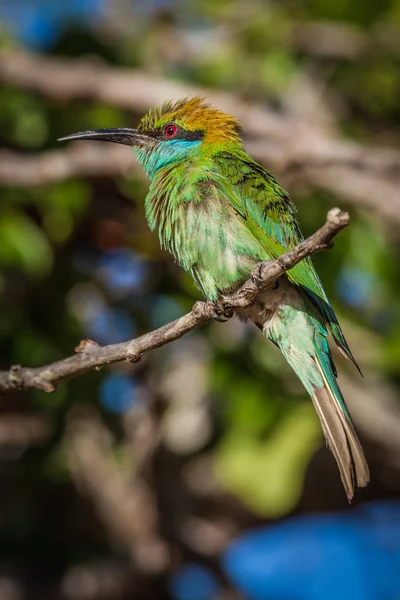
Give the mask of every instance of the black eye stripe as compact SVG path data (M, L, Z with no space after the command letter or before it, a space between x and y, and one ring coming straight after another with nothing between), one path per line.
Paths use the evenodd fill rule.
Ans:
M200 140L204 137L204 133L200 131L188 131L179 126L174 123L169 123L171 124L166 125L161 132L159 132L164 139L169 139L168 132L168 127L175 127L177 132L170 136L171 139L180 139L192 141Z
M184 139L192 141L200 140L204 138L204 133L200 131L191 131L183 130L181 129L179 133L177 133L175 137L179 137L180 139Z
M191 141L202 140L204 137L204 132L200 131L188 131L176 125L178 129L175 135L170 139L182 139ZM168 140L168 137L164 134L166 125L162 129L152 130L145 130L139 127L138 130L142 133L149 136L153 136L162 140Z

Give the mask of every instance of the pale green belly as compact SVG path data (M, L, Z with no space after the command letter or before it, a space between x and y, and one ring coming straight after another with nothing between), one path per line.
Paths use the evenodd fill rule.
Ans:
M230 203L222 199L214 199L211 195L200 202L183 201L177 193L164 197L154 193L146 197L146 215L151 229L158 229L161 246L173 254L176 260L187 272L191 274L208 299L215 300L222 294L231 290L247 280L256 262L270 259L263 247L250 231L242 217L238 215Z
M178 260L186 270L190 272L208 299L216 300L221 293L226 293L247 280L256 263L269 258L262 247L243 222L233 211L226 211L221 207L214 206L211 213L203 212L200 219L192 218L189 212L187 230L189 234L185 241L189 247L187 252L190 256L190 267L187 260Z

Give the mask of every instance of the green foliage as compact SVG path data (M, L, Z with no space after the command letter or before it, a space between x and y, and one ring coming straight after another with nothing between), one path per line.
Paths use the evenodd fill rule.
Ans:
M52 264L52 256L50 243L42 230L29 218L20 212L9 210L2 213L0 219L0 238L2 242L0 246L0 262L6 267L14 267L24 272L33 277L40 277L48 274Z
M281 422L277 423L270 435L266 439L258 438L254 434L241 432L236 429L229 430L221 443L216 456L216 465L217 473L223 483L243 500L251 509L259 514L274 518L279 517L291 511L296 505L302 491L305 471L309 462L321 440L320 426L312 406L300 404L293 407ZM243 394L241 403L247 403L247 395ZM252 407L250 402L250 412Z
M64 243L73 232L76 222L87 207L90 197L91 189L86 181L71 180L53 186L37 194L37 201L42 217L44 230L51 241L57 244Z
M46 107L42 101L19 90L11 89L10 91L4 88L0 90L0 126L4 140L9 144L32 149L40 148L47 142L49 131L48 117Z
M341 21L351 23L356 23L360 25L367 26L373 24L383 14L388 10L391 4L391 0L384 0L378 3L373 0L367 0L361 4L354 0L309 0L308 5L312 13L315 18Z

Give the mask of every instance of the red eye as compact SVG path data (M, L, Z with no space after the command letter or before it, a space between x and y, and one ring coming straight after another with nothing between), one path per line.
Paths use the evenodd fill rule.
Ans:
M174 137L176 134L178 130L177 126L173 124L168 124L164 129L164 133L165 137L170 138Z

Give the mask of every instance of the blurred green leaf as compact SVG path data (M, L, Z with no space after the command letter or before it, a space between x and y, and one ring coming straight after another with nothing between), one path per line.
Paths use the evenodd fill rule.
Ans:
M20 146L33 149L42 147L46 142L48 134L48 121L44 103L38 99L22 91L3 87L0 91L0 128L2 135L11 143Z
M39 207L43 215L43 226L49 238L54 242L59 244L65 242L73 232L76 221L85 210L90 200L91 190L88 182L81 180L69 180L52 186L44 190L38 190L35 195Z
M43 232L34 222L21 212L13 211L0 213L0 262L3 266L16 268L26 272L29 275L33 277L43 277L48 273L52 266L53 259L51 246Z
M253 435L245 435L234 430L228 432L219 447L216 456L216 465L217 473L223 484L232 492L238 495L242 501L258 514L270 517L282 516L294 508L300 496L303 484L305 471L309 461L321 442L321 431L319 421L311 404L302 403L291 410L266 440L259 440Z

